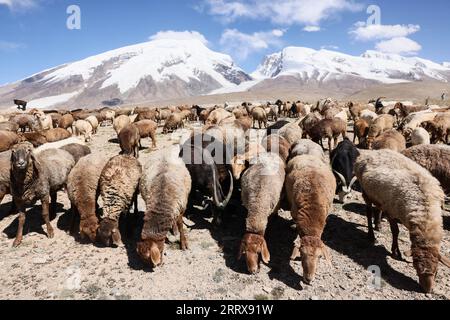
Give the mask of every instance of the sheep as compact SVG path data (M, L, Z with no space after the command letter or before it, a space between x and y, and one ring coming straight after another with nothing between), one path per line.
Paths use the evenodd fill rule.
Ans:
M59 123L61 120L62 116L61 114L57 112L55 112L47 114L51 117L52 121L53 128L58 128Z
M291 124L291 122L285 120L281 120L279 121L278 121L274 124L268 127L266 131L266 136L268 136L272 134L278 134L279 130L280 130L286 126Z
M224 120L228 118L232 118L233 121L236 120L233 114L229 112L224 109L220 108L219 108L210 112L205 124L211 125L218 124L219 124Z
M138 110L140 111L136 111L137 115L136 120L135 118L135 123L145 120L149 120L156 121L157 119L157 114L156 110L151 110L147 108L143 109Z
M47 142L50 143L56 142L67 139L71 137L71 133L65 129L60 128L56 128L54 129L46 130L42 132Z
M72 127L74 123L74 119L72 115L73 114L66 114L62 116L58 124L58 127L63 129L70 130L68 129L72 130Z
M303 137L306 137L306 134L310 131L322 120L322 116L318 113L317 112L313 112L313 113L308 114L305 118L300 121L299 126L303 131Z
M138 128L140 137L141 139L148 138L146 137L151 138L153 148L157 148L156 133L158 127L157 123L151 120L140 120L142 121L135 122L134 125Z
M81 141L77 138L76 137L72 137L72 138L67 139L52 143L47 143L35 149L35 153L37 154L43 151L51 149L59 149L65 146L72 144L76 144L85 145L85 143Z
M360 116L359 118L365 121L370 125L380 116L374 112L370 110L363 110L362 112L361 110Z
M363 119L359 119L355 121L354 126L354 134L353 143L356 143L356 139L358 139L359 144L362 144L364 142L368 135L369 131L369 124Z
M246 145L245 153L235 155L231 160L231 164L232 172L233 176L236 181L240 180L242 173L250 166L250 162L253 158L257 160L259 154L265 153L267 152L264 147L260 144L255 142L251 142Z
M141 194L146 204L146 211L144 219L144 224L140 240L137 244L137 250L138 254L142 260L153 267L160 265L163 261L164 245L168 231L172 229L176 223L180 236L180 245L182 250L188 249L188 245L184 230L183 216L188 204L188 200L192 184L191 178L188 170L179 155L180 148L178 146L154 154L150 157L144 170L140 185Z
M162 110L158 108L156 110L156 119L158 124L159 124L163 121L166 121L170 116L172 112L171 111L166 109Z
M241 242L238 259L245 255L248 271L252 274L258 273L259 268L259 254L261 254L263 262L267 264L270 260L270 253L266 241L264 237L269 218L272 214L276 214L280 206L281 196L285 179L285 163L278 155L270 153L260 154L257 163L251 166L243 175L241 181L241 186L242 190L241 194L242 202L248 213L246 221L246 232Z
M443 145L420 145L409 148L402 152L403 155L414 161L429 171L440 183L446 195L450 194L450 147Z
M25 142L26 141L30 143L36 148L41 146L47 143L47 140L43 132L25 132L27 133L22 133L20 134L21 138L21 141Z
M78 163L80 159L90 154L91 154L91 150L88 146L82 145L78 143L71 143L73 144L68 144L58 149L64 150L71 154L74 159L76 165Z
M90 123L92 127L93 131L91 132L94 134L96 134L98 130L99 122L97 118L98 117L92 116L88 116L90 117L86 118L86 121Z
M122 115L114 119L113 126L114 129L117 134L118 135L119 135L122 129L131 124L131 118L125 115Z
M20 142L21 140L20 136L18 134L8 131L0 131L0 152L3 152L9 150L14 145Z
M163 129L163 133L166 134L170 132L172 132L184 127L183 120L181 114L182 113L173 113L168 117L166 121Z
M394 127L395 120L393 116L389 115L382 115L373 121L369 128L369 131L367 141L367 146L370 150L372 148L372 144L375 138L376 138L384 132L388 130L393 129Z
M316 157L321 160L325 163L329 163L328 159L327 159L322 147L318 144L310 140L306 139L301 139L294 143L293 145L290 152L290 158L289 160L294 158L298 156L307 155L315 156Z
M267 152L276 154L280 156L285 163L286 163L289 157L291 145L287 140L282 137L278 135L270 135L263 140L262 144L265 148Z
M75 126L75 135L79 137L79 136L83 136L85 142L88 142L92 140L92 127L90 123L84 120L77 120L75 123L74 128Z
M119 230L119 218L122 213L128 212L131 205L134 201L134 212L137 217L138 212L137 199L138 190L137 189L142 173L142 166L136 158L124 154L111 158L102 171L99 182L100 194L103 201L103 215L98 230L98 239L103 245L108 246L113 245L118 247L121 243L121 236Z
M426 112L420 112L411 114L405 118L399 128L403 131L403 133L407 138L411 134L413 130L419 127L424 123L432 121L436 118L437 114L438 113L425 111Z
M383 150L379 151L365 151L357 160L355 166L355 172L363 190L363 196L367 206L367 214L369 222L369 236L371 240L375 240L371 221L372 209L372 203L386 215L390 223L393 236L392 254L395 258L402 259L398 245L399 221L409 230L412 247L413 264L419 277L419 282L423 290L428 294L433 290L435 278L439 261L450 267L450 260L440 254L440 245L443 235L442 205L444 201L444 194L437 180L425 169L413 161L398 153L390 150Z
M298 122L294 122L294 123L286 125L278 131L278 135L282 137L287 140L287 142L291 145L295 143L297 141L302 138L303 134L303 130L300 127Z
M35 125L35 119L32 115L24 114L19 114L21 115L16 115L11 117L9 120L10 121L15 123L18 124L22 132L25 132L27 128L30 132Z
M428 131L423 128L416 128L411 134L410 141L411 139L411 143L413 146L422 145L429 145L431 140L430 133L429 135Z
M250 130L252 126L252 119L248 116L243 116L238 119L236 119L236 122L240 124L240 125L243 129L246 132Z
M34 115L37 120L39 130L46 130L53 129L53 121L51 117L52 116L47 115L42 112L36 112Z
M10 172L11 164L10 166L11 157L11 153L9 150L8 152L4 152L0 153L0 205L5 195L10 194Z
M291 208L291 215L297 226L297 231L300 238L300 245L295 246L291 259L301 256L303 269L303 281L307 284L311 284L315 277L319 258L323 255L327 261L331 263L330 253L321 238L325 227L326 221L332 207L336 186L336 180L329 166L321 161L321 158L309 155L304 155L296 157L290 161L287 168L286 187L286 191Z
M14 203L19 213L19 224L16 237L13 246L16 247L21 244L23 236L23 228L25 221L25 209L27 205L33 204L39 199L42 204L42 215L47 227L47 234L49 238L54 238L54 232L50 222L49 213L56 214L57 192L66 185L68 176L75 163L73 158L67 151L56 149L47 150L37 155L34 154L32 146L28 143L22 143L17 145L12 149L11 162L10 188Z
M450 133L450 113L444 113L442 114L438 114L432 121L428 121L425 125L426 129L432 134L432 140L433 144L441 142L447 144Z
M251 115L253 119L253 128L257 129L256 128L256 122L258 122L259 128L260 129L262 129L263 124L266 129L268 121L266 111L261 107L256 107L251 111Z
M140 141L140 137L139 130L134 124L130 124L121 130L118 137L120 145L121 150L121 154L127 155L131 155L137 158L139 158Z
M17 132L19 129L19 125L16 123L8 121L0 123L0 131L4 131Z
M387 131L383 133L375 139L373 140L372 147L373 150L389 149L398 152L403 152L406 148L406 141L404 137L401 133L394 129Z
M75 218L79 215L80 221L78 232L82 239L88 238L91 242L95 242L99 223L98 219L96 215L97 200L99 196L99 184L100 176L109 159L107 156L96 154L91 154L79 160L68 176L67 190L69 199L71 203L72 223L70 231L74 233L74 229Z
M342 135L343 138L346 138L347 130L347 123L338 118L334 118L332 119L323 119L312 128L308 133L314 142L318 143L323 144L322 140L327 137L328 141L329 151L331 152L333 149L333 139L336 147L339 135Z
M0 115L0 123L7 122L8 122L7 118L6 118L2 115Z

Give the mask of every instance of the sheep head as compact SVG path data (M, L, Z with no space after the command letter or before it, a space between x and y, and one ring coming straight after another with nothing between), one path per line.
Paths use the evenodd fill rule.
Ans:
M106 246L119 246L122 244L121 237L118 224L118 221L112 220L108 218L106 218L101 221L98 231L97 237L100 242L101 243Z
M430 293L433 291L439 262L450 268L450 260L444 256L439 253L439 249L434 247L412 247L413 264L419 277L419 281L420 285L425 293Z
M33 145L27 142L23 142L16 145L12 148L11 153L11 161L12 169L17 172L24 172L28 169L31 164L38 166L38 163L33 153Z
M142 241L137 244L137 252L141 259L147 264L154 268L162 264L162 260L164 249L164 243L165 239L153 240L155 239L147 239Z
M246 161L246 156L244 155L238 155L234 157L233 157L231 161L231 165L233 177L234 177L236 181L240 179L243 172L247 169L249 165L249 161Z
M97 231L99 228L98 220L95 216L93 217L88 218L90 219L82 220L80 222L80 235L82 239L89 238L90 242L95 242L97 237Z
M327 248L320 238L306 236L300 239L300 243L295 246L291 259L296 259L297 257L301 257L303 270L303 282L309 285L314 280L319 260L323 256L331 266L331 257Z
M256 274L259 270L259 255L261 254L262 259L264 263L268 264L270 261L270 254L264 236L258 234L250 233L246 233L241 243L238 260L240 260L245 254L248 271L252 274Z

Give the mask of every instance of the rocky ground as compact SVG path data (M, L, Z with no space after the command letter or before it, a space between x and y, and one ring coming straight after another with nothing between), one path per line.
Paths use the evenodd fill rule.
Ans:
M10 198L6 198L0 208L0 299L201 299L289 299L294 300L315 299L450 299L450 270L440 265L435 293L431 295L421 294L417 276L411 262L399 262L390 257L391 236L388 224L384 222L383 231L377 234L378 243L375 247L368 244L365 211L361 195L356 193L351 201L343 206L336 203L328 221L323 240L329 246L332 256L332 266L321 260L315 283L310 286L301 285L302 266L300 261L289 261L296 234L292 227L289 212L281 212L279 216L270 221L267 236L271 259L269 266L262 264L260 272L257 276L247 275L245 261L238 261L237 256L240 240L245 230L245 216L238 202L232 203L227 211L227 217L223 226L217 229L210 226L211 219L206 212L196 208L190 209L186 220L190 249L184 252L179 250L178 238L167 244L164 265L154 270L149 269L141 263L135 252L135 241L129 239L123 247L114 249L97 247L91 244L81 244L66 233L69 217L67 212L70 206L66 194L60 191L57 218L51 221L56 230L55 239L47 239L40 214L41 208L39 204L28 213L23 244L17 250L11 247L18 223L16 216L9 216ZM102 128L90 144L95 153L117 154L120 148L112 139L115 135L110 127ZM445 236L442 252L450 256L450 215L446 211L444 219ZM400 248L404 252L408 250L410 243L406 229L401 228ZM163 148L177 140L171 136L159 136L159 148ZM144 163L148 155L148 150L143 150L140 160ZM372 270L380 270L381 278L373 275ZM144 211L145 205L140 198L139 210ZM150 146L145 140L144 147Z

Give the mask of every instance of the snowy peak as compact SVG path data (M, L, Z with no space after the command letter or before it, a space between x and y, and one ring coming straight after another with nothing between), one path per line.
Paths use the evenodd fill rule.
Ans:
M309 48L297 47L289 47L278 53L266 57L263 62L253 74L254 78L274 78L287 75L294 76L303 80L315 80L321 82L340 79L347 77L358 77L363 79L376 81L384 83L395 83L426 80L430 78L439 81L446 82L450 80L450 66L445 64L441 65L432 61L415 57L405 57L394 54L387 54L375 51L368 51L360 56L353 56L329 50L314 50Z

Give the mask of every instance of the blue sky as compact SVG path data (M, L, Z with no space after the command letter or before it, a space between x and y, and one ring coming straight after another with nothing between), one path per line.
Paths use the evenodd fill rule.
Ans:
M211 49L229 53L244 70L252 73L265 55L278 51L286 46L303 46L317 49L326 48L356 55L374 49L406 55L416 55L439 62L450 61L450 43L448 33L450 29L450 0L415 1L397 0L230 0L113 0L0 0L0 84L16 81L39 71L123 46L147 41L149 37L161 31L197 31L206 38ZM67 7L74 4L81 8L81 30L67 30ZM366 11L371 4L379 6L381 14L381 25L366 23L370 15Z

